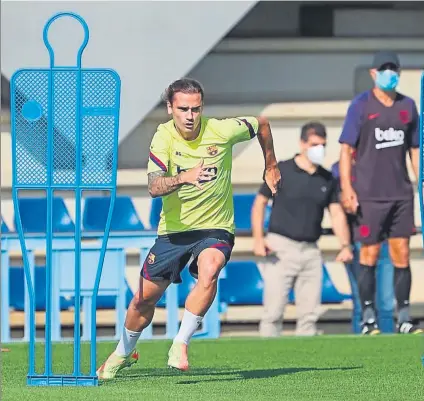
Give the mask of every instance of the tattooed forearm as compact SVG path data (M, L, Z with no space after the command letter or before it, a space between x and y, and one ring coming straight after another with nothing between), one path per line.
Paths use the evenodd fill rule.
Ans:
M265 168L269 168L276 165L277 163L274 151L273 140L270 127L268 120L262 117L258 118L259 125L258 134L257 136L263 152L265 160Z
M150 173L148 175L148 187L149 193L153 198L162 196L167 195L173 192L182 186L183 183L181 179L181 175L179 174L175 176L166 176L165 178L165 173L161 171Z

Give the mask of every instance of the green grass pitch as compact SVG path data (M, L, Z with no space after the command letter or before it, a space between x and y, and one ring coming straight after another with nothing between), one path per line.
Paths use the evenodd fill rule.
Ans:
M25 385L27 369L27 348L25 344L9 345L10 352L2 354L2 400L45 401L51 400L60 401L100 400L111 401L171 400L175 401L206 400L280 400L300 401L307 400L325 400L338 401L362 400L385 401L424 400L424 367L420 364L423 351L423 336L382 335L371 337L349 336L326 336L310 338L286 338L268 340L256 338L224 338L217 340L193 340L190 349L191 370L186 374L166 368L168 348L171 342L162 340L140 342L138 348L140 355L139 363L124 371L112 382L102 383L98 388L30 388ZM54 345L53 355L55 372L70 373L71 369L73 348L71 344ZM115 343L99 343L98 348L98 362L103 361L114 348ZM41 344L37 350L37 368L43 368L43 348ZM82 352L83 367L88 366L89 350L85 343Z

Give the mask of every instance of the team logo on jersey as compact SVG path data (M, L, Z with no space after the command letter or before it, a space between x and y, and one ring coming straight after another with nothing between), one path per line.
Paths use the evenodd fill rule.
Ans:
M407 124L409 121L409 114L407 110L401 110L399 113L399 118L402 123Z
M207 152L210 156L214 156L218 153L218 149L216 145L211 146L207 147Z
M147 256L147 261L149 264L153 264L155 261L155 255L153 253L149 253L148 258Z

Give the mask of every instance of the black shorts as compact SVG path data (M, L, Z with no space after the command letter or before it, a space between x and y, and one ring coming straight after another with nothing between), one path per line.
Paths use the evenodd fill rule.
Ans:
M414 216L414 199L409 200L389 201L378 202L380 201L362 201L355 219L353 228L355 241L359 242L366 245L370 245L380 243L389 238L409 238L415 233Z
M226 263L229 261L234 244L234 235L225 230L197 230L165 235L159 235L144 262L141 274L144 278L150 281L155 281L168 280L174 283L182 283L180 273L192 258L189 268L190 274L197 279L198 275L197 259L199 255L204 249L211 248L215 248L221 251L225 255Z

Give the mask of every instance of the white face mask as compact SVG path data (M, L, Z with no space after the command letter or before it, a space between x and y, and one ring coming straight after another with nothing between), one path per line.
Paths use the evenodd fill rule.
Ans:
M324 145L317 145L311 147L307 149L307 156L308 158L312 163L316 165L320 165L323 163L325 156L325 149Z

